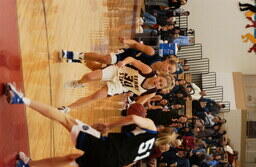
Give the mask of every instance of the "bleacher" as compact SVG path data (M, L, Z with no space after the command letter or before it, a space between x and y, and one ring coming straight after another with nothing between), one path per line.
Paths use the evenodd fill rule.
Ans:
M225 104L225 107L220 110L221 113L230 112L230 102L223 99L223 95L224 91L222 85L217 85L216 72L210 71L210 59L205 57L202 50L203 44L199 43L193 43L186 46L181 46L178 51L177 58L181 61L186 60L186 64L190 66L189 70L177 76L178 79L184 79L188 82L192 82L199 86L202 91L206 91L207 95L203 97L214 101L220 104ZM135 39L139 41L143 41L144 44L150 45L156 49L159 49L159 44L161 43L160 39L161 39L159 34L145 33L135 33ZM191 30L188 24L189 16L176 16L176 22L175 26L181 27L182 35L192 37L194 40L196 37L196 32ZM190 99L185 102L185 113L188 118L193 118L192 109L192 100ZM224 161L228 161L226 156Z
M226 107L221 111L224 112L229 112L230 110L230 102L227 101L223 102L223 87L221 86L217 86L216 83L216 74L215 72L211 72L209 71L210 61L208 58L204 58L203 55L202 49L203 45L200 43L196 43L194 44L180 47L177 56L180 59L186 59L188 63L186 63L190 66L190 70L186 72L178 77L180 79L185 79L186 81L196 83L201 89L206 91L208 95L204 97L209 98L215 100L215 101L225 105ZM150 45L157 49L159 46L160 37L159 35L144 33L139 33L135 34L135 39L139 41L143 41L144 44ZM181 27L182 31L183 29L185 33L185 35L189 35L195 37L195 32L192 34L186 32L189 30L188 20L188 16L179 16L181 17L176 17L177 22L176 25ZM187 107L188 112L187 116L191 116L191 112L190 114L191 109L189 108L192 105L186 105ZM187 104L189 103L188 101Z

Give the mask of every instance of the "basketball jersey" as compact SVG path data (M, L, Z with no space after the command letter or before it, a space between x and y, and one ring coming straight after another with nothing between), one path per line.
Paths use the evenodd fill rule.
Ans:
M130 91L139 96L143 94L147 94L156 92L157 90L156 88L150 89L146 89L142 87L142 86L146 79L151 77L155 76L155 73L152 72L148 74L142 74L140 71L133 68L131 67L125 66L123 67L118 69L118 78L122 85L126 90L126 92Z
M110 142L112 147L115 148L117 155L118 153L119 161L119 166L124 166L136 161L143 159L149 156L153 147L157 133L156 131L147 130L143 129L137 127L136 129L128 133L113 133L108 135L109 141Z

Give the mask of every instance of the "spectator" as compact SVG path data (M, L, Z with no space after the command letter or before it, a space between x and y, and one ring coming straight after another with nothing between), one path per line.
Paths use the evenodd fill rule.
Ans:
M201 89L194 83L190 83L190 86L189 84L188 89L193 100L198 100L202 98L202 96L205 96L206 94L206 92L205 91L201 91Z
M194 37L184 36L179 36L173 40L172 43L175 43L179 45L177 46L185 46L194 44Z
M188 71L190 68L190 66L188 65L184 65L181 63L177 63L177 68L175 74L180 75L178 74L182 74L184 71Z
M221 104L217 102L214 101L214 100L207 98L201 98L200 101L202 102L206 102L206 104L205 109L204 107L205 112L210 112L214 115L218 114L222 108L225 108L225 104Z

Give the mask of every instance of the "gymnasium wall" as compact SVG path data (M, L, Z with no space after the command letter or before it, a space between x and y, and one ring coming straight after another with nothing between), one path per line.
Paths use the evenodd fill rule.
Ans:
M231 101L231 112L224 116L227 120L228 124L226 126L230 138L237 151L240 151L241 135L240 130L241 132L241 110L236 109L235 105L233 81L232 72L241 72L244 74L256 74L256 53L248 53L248 49L253 45L250 42L246 43L242 42L241 35L248 33L254 34L254 28L245 29L245 25L250 23L245 17L244 12L239 11L238 0L190 0L186 7L191 13L189 17L189 27L195 29L196 35L196 43L202 43L203 47L203 57L206 57L210 59L210 71L217 72L217 85L224 87L224 100ZM240 0L240 2L245 2L252 3L255 1L249 0Z
M210 70L217 72L233 72L252 73L256 73L256 68L255 64L256 60L256 55L253 53L248 53L247 51L252 45L250 42L246 43L242 43L241 35L248 33L253 33L253 28L245 29L245 26L250 22L244 17L244 12L240 12L238 5L238 0L216 0L212 1L208 0L189 0L189 2L185 8L189 10L191 14L189 18L189 22L190 28L195 29L196 35L196 42L203 44L203 56L210 58ZM242 2L247 2L252 3L255 1L249 0L239 0Z

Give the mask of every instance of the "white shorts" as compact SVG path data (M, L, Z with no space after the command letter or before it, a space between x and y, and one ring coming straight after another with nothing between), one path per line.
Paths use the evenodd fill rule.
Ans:
M72 127L71 133L71 137L72 141L76 147L77 138L79 134L81 131L85 133L89 134L97 138L100 138L101 137L101 133L95 129L88 125L78 120L76 120L77 124Z
M125 92L128 92L125 87L124 88L118 78L118 67L116 65L112 65L107 67L102 70L102 81L107 81L108 93L108 95L112 96L114 95L121 94Z
M111 64L116 64L117 62L117 57L115 52L111 52L110 54L111 60Z
M111 64L116 64L118 59L117 56L117 55L121 54L125 52L124 49L120 49L115 52L111 52L110 54L111 60Z

